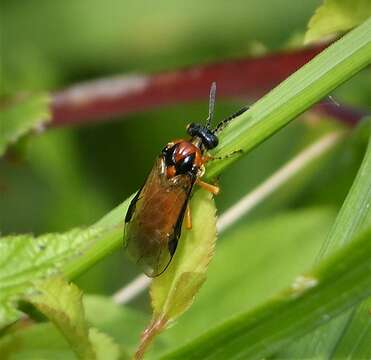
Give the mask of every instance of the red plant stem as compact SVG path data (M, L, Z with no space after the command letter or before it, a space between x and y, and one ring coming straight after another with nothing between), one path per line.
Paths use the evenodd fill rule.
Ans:
M103 121L118 116L168 105L206 99L212 80L217 82L219 98L244 98L255 99L263 95L323 50L328 45L317 45L312 47L299 49L295 51L271 54L260 57L226 61L226 62L194 67L151 75L127 75L92 81L76 85L54 93L52 101L52 126L79 124ZM343 111L343 107L333 103L328 103L323 106L317 106L316 111L332 114L349 123L359 120L359 116L349 108Z
M331 102L325 101L318 104L313 107L313 111L314 111L320 114L327 115L333 118L343 122L349 126L353 126L359 122L363 117L371 115L371 114L368 110L355 108L347 105L342 104L338 104Z

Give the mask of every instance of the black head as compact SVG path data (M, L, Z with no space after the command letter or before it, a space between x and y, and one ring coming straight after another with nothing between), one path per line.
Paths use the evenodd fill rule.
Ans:
M187 126L187 133L192 137L197 137L201 139L202 143L207 150L214 148L218 145L218 138L209 127L200 124L192 123Z

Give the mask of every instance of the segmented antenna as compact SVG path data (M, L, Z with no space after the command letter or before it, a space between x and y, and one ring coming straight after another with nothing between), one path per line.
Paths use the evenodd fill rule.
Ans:
M212 132L215 134L216 134L225 128L229 123L232 120L238 116L242 114L249 109L249 106L244 106L236 112L224 119L220 122Z
M214 116L214 112L216 93L216 82L213 82L211 85L209 99L209 110L206 126L209 129L211 126L211 122Z

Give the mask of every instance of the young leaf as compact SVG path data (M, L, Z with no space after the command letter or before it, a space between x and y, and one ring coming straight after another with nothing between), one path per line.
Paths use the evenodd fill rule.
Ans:
M159 355L177 348L182 344L191 341L224 321L242 312L250 311L260 304L265 302L276 294L290 285L295 277L307 269L312 264L312 260L318 250L333 222L335 215L333 210L328 208L311 208L285 212L257 221L243 221L218 239L217 250L208 270L208 278L190 310L169 329L159 336L158 341L162 340L168 346L164 349L151 349L151 354ZM215 301L220 295L223 301Z
M61 277L50 278L37 284L35 288L39 293L28 297L28 301L33 304L36 308L55 324L67 341L79 359L86 360L94 359L101 360L106 359L107 354L111 354L108 358L114 360L119 358L119 349L110 338L94 329L89 327L86 320L82 300L82 292L73 284L68 284Z
M34 324L27 326L27 322L24 326L1 337L0 342L0 349L1 359L46 359L69 360L76 360L76 356L66 340L51 322ZM129 359L128 353L134 351L134 347L137 343L138 337L140 330L144 327L146 316L140 312L114 304L111 298L100 296L94 296L84 295L83 300L85 312L85 316L89 324L109 335L116 343L120 344L121 354L121 360ZM117 347L111 347L112 340L108 337L103 335L102 341L98 339L99 344L93 340L97 353L103 350L108 352L102 354L107 356L101 358L109 360L116 357L110 355L108 351L117 352ZM89 336L96 337L97 330L93 329L93 332L89 332ZM107 341L108 343L107 347L103 344ZM124 354L124 349L127 350Z
M250 312L243 313L216 327L194 341L161 358L166 359L260 359L270 355L276 350L290 343L348 309L352 306L371 294L371 228L368 228L350 244L324 260L310 271L298 277L290 287L267 303Z
M37 284L35 289L39 294L29 297L29 301L42 313L55 324L69 343L73 350L80 359L95 359L95 353L92 345L89 339L89 329L85 319L84 310L82 304L82 293L74 284L67 284L63 279L59 278L50 278Z
M114 303L111 297L107 297L95 295L84 295L84 306L87 320L91 325L107 334L111 337L126 350L127 353L133 353L135 350L138 343L139 336L149 319L149 314L141 312L130 307L123 306Z
M96 328L89 328L89 340L92 344L96 360L116 360L121 359L120 354L120 349L116 343L112 339L112 338L103 333L99 332Z
M371 5L369 0L324 0L324 3L319 7L317 9L315 13L310 20L308 25L308 29L305 36L305 43L307 43L318 40L329 35L335 35L339 33L347 31L358 25L367 19L371 14Z
M182 236L178 244L177 250L166 272L152 281L151 290L151 295L153 311L153 317L151 322L144 332L142 336L140 345L136 355L138 359L143 356L144 352L154 337L162 331L173 321L189 308L193 301L195 295L205 280L207 267L213 254L216 237L216 228L215 205L211 194L203 190L197 190L194 195L191 202L192 220L192 229L188 230L184 228L182 232Z
M63 234L47 234L35 238L31 235L17 235L4 237L0 239L0 327L16 319L19 315L15 309L13 303L32 288L35 281L60 271L63 265L75 258L78 254L82 254L88 247L91 244L101 236L107 235L102 228L96 227L92 227L85 230L75 229Z
M47 95L32 95L34 96L27 97L9 105L0 108L0 119L1 117L0 126L0 157L5 151L7 146L15 142L23 135L32 130L44 125L50 118L50 114L48 106L50 100Z
M71 360L76 360L76 356L65 339L56 328L54 325L48 322L48 323L33 324L32 326L25 326L24 328L8 333L0 338L0 349L1 359L11 360L15 359L19 360L42 359Z

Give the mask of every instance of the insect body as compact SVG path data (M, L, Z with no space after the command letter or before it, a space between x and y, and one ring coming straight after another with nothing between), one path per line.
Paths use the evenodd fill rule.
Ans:
M125 219L125 245L129 256L141 266L146 274L151 277L157 276L164 272L169 264L176 250L184 218L186 217L186 227L191 229L191 219L189 207L189 201L193 187L195 183L217 195L219 187L208 184L200 180L204 172L204 165L211 157L205 156L206 152L218 145L218 139L215 130L211 130L210 125L213 114L216 87L214 82L210 91L209 114L206 125L192 123L187 127L187 131L191 138L187 140L177 140L167 144L156 161L145 183L132 200L127 211Z

